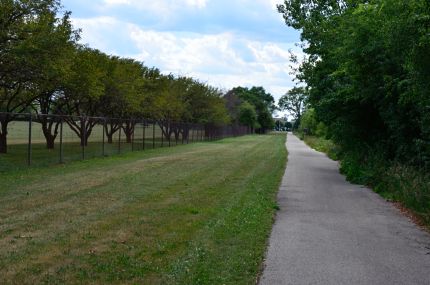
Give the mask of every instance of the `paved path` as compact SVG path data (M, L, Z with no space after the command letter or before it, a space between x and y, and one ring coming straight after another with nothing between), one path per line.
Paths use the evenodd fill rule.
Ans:
M272 231L265 270L259 284L333 284L430 284L430 235L420 230L406 218L399 214L395 208L369 189L348 183L339 173L337 163L330 160L324 155L312 150L294 136L289 134L287 144L289 155L288 165L278 197L280 208Z

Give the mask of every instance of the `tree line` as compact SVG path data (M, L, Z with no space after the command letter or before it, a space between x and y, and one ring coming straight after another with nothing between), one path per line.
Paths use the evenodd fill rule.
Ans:
M271 104L261 105L271 95L266 93L263 88L259 89L260 93L253 97L245 95L251 92L244 87L230 93L237 98L239 105L228 108L228 101L221 90L193 78L162 73L158 68L145 66L143 62L106 54L98 50L79 44L80 32L71 25L70 12L63 12L60 0L3 0L0 6L0 153L7 153L7 136L8 124L17 117L11 113L36 113L36 121L41 124L48 148L53 148L58 132L59 120L54 115L63 115L65 121L85 145L97 121L84 118L86 117L133 118L149 118L157 120L165 138L181 133L186 137L189 131L172 122L208 124L216 126L233 123L243 123L262 132L270 126L270 119L265 118L264 107L270 112ZM121 128L129 141L133 133L136 121L130 120L122 121L110 120L104 126L108 142L112 142L112 135ZM240 120L235 116L242 105L248 105L262 123L258 125L254 121ZM79 121L71 116L81 116Z
M306 55L298 71L297 78L305 87L298 93L304 95L309 113L306 118L307 123L312 122L314 131L319 130L338 144L346 156L353 157L358 164L368 164L377 157L381 161L392 161L428 170L430 164L430 2L426 0L333 0L287 0L277 8L283 16L287 25L301 31L302 48ZM286 96L295 98L295 104L302 99L297 93ZM290 100L288 105L295 105Z

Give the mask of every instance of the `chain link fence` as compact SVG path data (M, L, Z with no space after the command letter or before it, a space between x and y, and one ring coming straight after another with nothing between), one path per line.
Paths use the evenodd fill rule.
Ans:
M0 172L27 166L42 166L100 157L110 156L133 151L141 151L163 147L170 147L178 145L249 134L251 129L243 126L222 126L172 122L167 120L135 119L119 119L99 117L51 115L23 113L0 113Z

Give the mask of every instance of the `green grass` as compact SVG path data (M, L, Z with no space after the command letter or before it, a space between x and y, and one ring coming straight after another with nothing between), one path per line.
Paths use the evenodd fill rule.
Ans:
M328 157L334 160L338 160L339 158L339 148L330 140L325 139L320 137L305 135L307 136L301 135L299 135L301 139L305 141L306 144L317 151L326 153Z
M34 168L0 173L0 284L254 284L260 271L276 205L276 195L286 162L285 135L249 136L147 151L42 168Z

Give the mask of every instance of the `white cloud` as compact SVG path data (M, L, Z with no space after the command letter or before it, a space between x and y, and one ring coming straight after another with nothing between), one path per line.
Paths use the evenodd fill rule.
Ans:
M114 5L130 5L131 3L131 1L129 0L104 0L105 4L113 6Z
M208 0L186 0L185 2L189 5L193 7L203 8L206 7Z
M275 43L266 43L247 40L231 33L224 33L212 35L188 34L180 34L168 32L159 32L147 30L134 26L131 30L130 37L141 52L134 56L150 65L155 65L164 71L196 77L218 87L229 88L241 85L249 86L258 85L264 86L278 98L286 92L293 84L289 73L290 67L288 50ZM244 54L251 54L251 57L245 57Z
M115 6L126 5L131 6L138 9L145 10L150 10L160 12L166 12L169 10L184 7L205 8L209 0L156 0L158 1L150 0L103 0L104 5L109 7L110 6Z
M81 36L82 36L81 42L85 44L90 44L91 47L99 49L107 53L113 52L113 51L109 43L109 38L106 33L100 32L100 28L106 31L111 30L116 30L120 24L115 18L111 17L98 17L96 18L86 19L82 19L72 18L72 23L75 28L81 28L82 32Z

